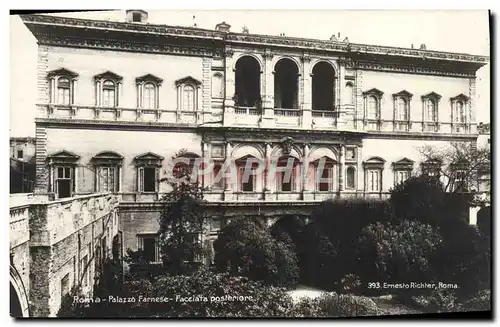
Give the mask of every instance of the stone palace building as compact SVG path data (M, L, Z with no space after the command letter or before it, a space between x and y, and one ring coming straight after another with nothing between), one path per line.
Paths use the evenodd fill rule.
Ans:
M65 250L66 260L52 266L48 290L57 297L87 277L81 268L93 263L96 243L103 252L115 240L122 254L128 248L145 250L152 261L159 261L157 235L160 206L157 201L170 187L159 180L173 172L172 157L181 151L187 158L203 158L214 163L214 170L200 179L211 218L210 231L204 241L209 246L220 228L232 217L243 214L262 215L272 222L288 214L306 214L324 199L355 197L385 198L391 187L421 170L432 170L437 163L423 161L417 148L426 144L439 146L454 141L476 142L478 135L476 120L476 70L488 63L489 57L426 50L424 44L418 49L359 44L336 38L321 40L234 32L228 23L222 22L211 29L150 24L147 11L129 9L122 22L33 15L24 15L21 19L38 41L35 194L67 211L67 222L60 218L57 223L74 225L64 229L68 238L79 235L66 245L75 251ZM91 225L73 224L78 214L92 204L101 211L112 204L113 217L117 219L104 237L84 230ZM291 163L291 179L284 179L280 172L271 177L268 168L244 181L241 172L250 158L262 162ZM51 298L36 306L35 315L54 315L60 302ZM236 166L235 178L214 179L228 160ZM48 241L52 249L50 263L55 262L58 235ZM23 284L38 285L37 276L32 276ZM31 260L41 269L43 261ZM104 196L103 204L98 203L98 196ZM106 231L104 223L98 230ZM303 175L316 177L304 179Z

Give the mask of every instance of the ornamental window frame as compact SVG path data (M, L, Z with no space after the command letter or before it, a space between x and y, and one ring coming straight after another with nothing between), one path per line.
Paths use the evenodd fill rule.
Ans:
M408 158L405 157L393 163L392 164L394 175L394 185L397 185L403 182L412 177L412 173L414 165L414 161ZM400 176L404 176L401 179Z
M381 104L384 92L381 91L375 88L370 89L370 90L363 92L364 106L364 118L365 126L369 126L369 124L376 124L375 130L379 130L381 123ZM372 99L375 100L375 117L370 116L370 111L371 111L369 106Z
M94 189L95 192L121 192L122 182L121 184L122 168L123 156L115 152L111 151L102 151L94 156L91 160L94 167L95 172ZM107 182L108 188L107 190L102 189L102 178L110 178L112 176L113 184L110 191L109 186L109 181ZM105 175L101 172L106 171L109 173ZM113 175L110 176L111 171Z
M365 177L364 188L366 193L381 193L383 189L383 173L386 160L380 157L371 157L363 163L363 168L365 173ZM370 187L370 181L375 174L376 172L377 178L377 188Z
M423 132L428 131L439 132L439 103L442 96L434 92L421 96L422 104L422 128ZM433 117L429 117L429 107L431 103L434 105L433 112Z
M201 106L199 102L201 100L200 96L200 92L202 83L198 80L190 76L188 76L178 80L174 82L177 90L177 110L184 112L197 112ZM185 102L185 96L188 88L193 88L193 104L192 108L187 108Z
M55 198L69 198L73 197L77 190L77 182L76 178L77 174L76 167L77 169L77 162L80 158L80 156L66 150L62 150L48 156L49 174L49 183L48 187L49 191L55 193ZM69 180L69 192L68 196L60 197L60 188L59 181L62 180Z
M400 92L393 94L393 121L395 130L399 130L403 129L407 131L410 129L411 119L411 102L413 95L409 92L405 90L400 91ZM403 112L403 119L401 119L401 112ZM403 104L403 108L401 108L401 104Z
M123 79L124 78L110 71L105 72L94 76L95 87L96 93L96 106L103 108L115 108L119 107L120 103L120 90ZM112 105L105 105L103 99L104 101L104 91L113 91L113 101Z
M471 118L470 115L470 98L462 93L454 97L450 98L451 112L451 118L452 132L457 133L463 132L467 131L467 128L470 123ZM463 105L462 106L462 114L458 115L457 113L459 104ZM457 116L463 117L457 121ZM461 127L464 127L464 130L462 131Z
M159 109L159 103L160 97L159 99L160 88L162 84L163 79L151 74L147 74L137 78L136 77L137 96L137 108L145 110L155 110ZM152 107L150 106L146 106L145 103L146 87L151 85L153 92L153 103Z
M151 152L148 152L137 156L134 158L137 174L137 180L136 191L139 193L159 193L159 177L160 171L164 157ZM154 184L152 189L145 190L146 183L145 178L145 169L153 169Z
M50 96L49 103L53 105L68 106L74 105L75 99L75 93L76 83L79 75L76 73L64 68L60 68L52 71L47 74L47 78L49 81L49 91ZM68 90L68 99L67 103L60 103L62 102L59 98L59 88L63 88ZM63 81L61 80L67 80L67 85L60 85Z

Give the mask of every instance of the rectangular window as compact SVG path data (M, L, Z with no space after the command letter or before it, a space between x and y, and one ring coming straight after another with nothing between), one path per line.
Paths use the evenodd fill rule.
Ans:
M367 173L367 188L369 192L378 192L381 190L380 175L380 171L378 170L368 170Z
M277 190L283 192L289 192L294 191L295 172L294 168L291 172L287 171L280 171L276 173Z
M400 170L402 171L397 171L395 172L396 176L396 184L398 184L402 183L407 180L410 176L410 171L406 170Z
M98 167L98 191L103 192L117 192L118 190L119 179L118 176L118 169L115 167Z
M241 187L240 190L244 192L254 192L255 190L255 175L250 173L246 175L248 175L247 177L245 174L245 167L239 167L239 178Z
M317 171L318 180L317 183L317 190L321 192L326 192L331 190L332 174L332 169L329 167L323 167L322 171L321 172L319 168Z
M23 159L23 150L18 150L17 153L17 158L19 159Z
M61 280L61 299L67 294L69 294L70 290L70 277L68 272Z
M55 167L55 192L58 196L58 198L64 198L72 196L73 187L74 183L73 178L73 167Z
M103 89L102 94L102 106L105 107L114 107L115 105L115 91L111 89Z
M213 188L216 189L223 189L224 187L224 179L222 175L221 174L222 167L221 164L215 164L213 169L213 173L212 177L213 179Z
M140 167L138 168L139 178L139 191L142 192L156 192L157 179L156 176L157 172L157 168L153 167Z
M142 252L143 250L144 259L148 262L158 262L159 260L159 246L158 239L157 235L151 234L147 234L149 235L140 235L138 236L139 240L139 248Z

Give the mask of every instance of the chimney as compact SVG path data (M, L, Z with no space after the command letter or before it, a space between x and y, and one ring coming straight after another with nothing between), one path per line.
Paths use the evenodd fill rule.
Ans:
M147 23L148 16L148 12L143 10L134 9L132 10L126 10L126 21L130 23Z
M223 22L216 25L215 30L218 31L226 33L228 33L230 30L231 25L230 25L223 21Z
M426 45L425 44L421 44L420 46L420 50L426 50Z

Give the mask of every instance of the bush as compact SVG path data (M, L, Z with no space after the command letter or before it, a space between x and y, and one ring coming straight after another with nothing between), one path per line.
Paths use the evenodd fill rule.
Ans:
M478 292L469 300L465 301L464 305L463 306L465 311L484 311L491 310L491 290L483 290Z
M201 269L191 276L170 276L159 279L153 286L153 296L160 297L187 297L192 296L205 297L208 301L182 302L180 299L156 306L159 316L179 317L289 317L293 309L293 301L284 288L263 285L261 282L251 281L244 277L233 277L226 274L214 274L204 269ZM212 298L224 298L225 296L242 297L238 300L211 301Z
M320 297L313 299L305 298L300 300L295 306L295 316L300 317L345 317L368 316L374 316L379 315L382 313L374 302L370 299L366 297L349 295L338 295L333 292L331 293L323 293Z
M377 223L366 227L358 241L360 264L359 270L365 280L376 280L382 282L396 283L429 282L433 280L434 275L429 260L434 251L439 247L442 242L441 236L431 226L415 221L404 220L400 223ZM404 292L418 292L421 290L403 289Z
M294 284L298 281L299 275L298 260L294 250L293 243L286 234L281 234L278 241L271 234L264 222L258 218L246 218L234 220L223 229L214 243L215 255L215 264L219 272L224 272L228 271L232 276L245 276L252 280L262 281L266 284L273 285L287 285Z

